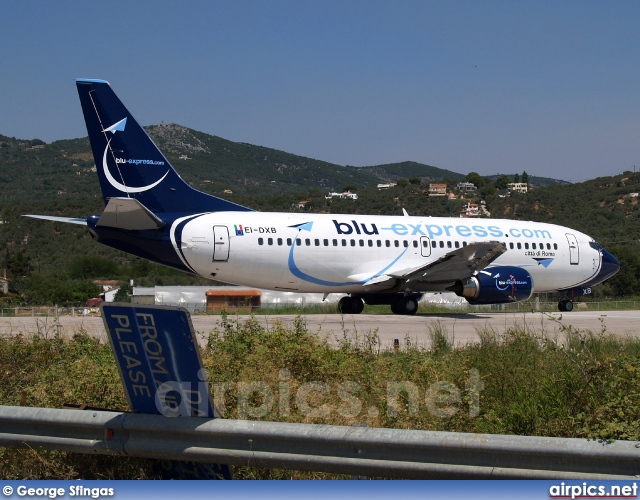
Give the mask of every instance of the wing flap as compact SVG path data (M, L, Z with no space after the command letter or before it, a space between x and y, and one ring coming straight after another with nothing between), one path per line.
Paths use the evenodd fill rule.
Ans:
M406 283L413 282L414 284L422 282L432 284L453 282L468 278L478 271L483 269L507 250L502 242L479 242L473 243L448 253L440 258L423 266L401 273L393 273L392 277L402 280Z

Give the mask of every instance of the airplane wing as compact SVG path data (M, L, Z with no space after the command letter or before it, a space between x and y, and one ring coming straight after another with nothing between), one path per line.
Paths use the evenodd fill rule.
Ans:
M400 282L411 283L411 289L417 289L421 283L428 284L441 284L454 282L458 280L463 280L470 277L476 272L483 269L507 250L502 242L476 242L452 251L437 260L418 267L398 271L388 274L373 277L365 283L365 287L384 288L385 284L391 285Z
M47 220L59 222L70 223L85 226L87 223L85 219L78 218L64 217L28 214L24 217L28 217Z

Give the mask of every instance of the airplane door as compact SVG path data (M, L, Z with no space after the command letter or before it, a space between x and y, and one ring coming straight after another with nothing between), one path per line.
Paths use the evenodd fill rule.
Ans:
M431 255L431 251L430 238L423 235L420 239L421 255L424 257L428 257Z
M227 226L213 226L214 240L213 257L213 261L227 261L229 258L229 232Z
M566 236L569 244L570 262L571 265L579 265L579 250L578 243L576 238L574 234L567 233Z

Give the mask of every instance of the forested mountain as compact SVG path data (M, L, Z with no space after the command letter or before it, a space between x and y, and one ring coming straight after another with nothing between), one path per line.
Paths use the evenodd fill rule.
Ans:
M452 191L456 182L464 179L478 181L479 190L494 218L500 217L558 223L590 234L623 258L623 270L606 292L630 293L640 282L640 259L637 252L640 233L638 198L631 195L640 191L640 174L626 173L620 176L596 179L585 183L540 187L526 194L506 196L499 183L472 173L465 175L412 162L357 168L332 164L262 147L230 141L171 124L148 127L149 133L187 182L196 188L262 211L290 211L295 202L307 200L305 211L332 213L401 214L403 208L413 215L457 217L467 200L425 196L429 182L447 180ZM0 271L7 267L13 293L23 293L28 303L51 302L74 303L91 294L90 278L136 279L137 284L192 284L204 282L133 257L93 242L86 229L80 226L29 219L20 216L29 213L81 217L101 212L103 205L92 155L87 138L44 143L36 139L30 141L0 136ZM325 198L330 191L340 191L346 187L357 188L358 200ZM528 176L530 184L542 185L556 181ZM397 187L384 190L376 190L377 183L399 182Z

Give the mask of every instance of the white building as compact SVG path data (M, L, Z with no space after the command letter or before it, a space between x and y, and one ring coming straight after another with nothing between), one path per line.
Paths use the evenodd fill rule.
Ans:
M461 192L473 192L477 190L477 188L475 184L468 182L461 182L457 184L457 190Z
M508 187L508 190L512 192L527 193L528 189L528 184L526 183L509 183L507 187Z
M339 193L335 192L329 193L330 194L324 198L329 199L336 197L343 199L348 199L357 200L359 196L355 193L351 193L350 191L346 191L346 192Z

